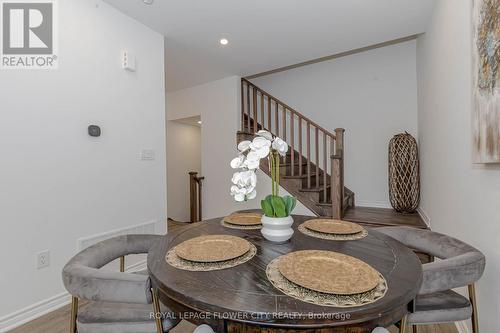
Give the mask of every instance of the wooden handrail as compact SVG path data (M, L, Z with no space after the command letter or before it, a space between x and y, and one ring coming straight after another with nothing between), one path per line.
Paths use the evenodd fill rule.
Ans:
M330 196L333 218L340 219L344 214L344 129L338 128L332 133L270 94L264 91L246 79L241 79L241 131L247 133L254 133L261 129L265 129L287 142L290 147L290 152L283 160L285 168L284 176L304 178L309 190L321 192L323 204L328 202L328 195ZM304 128L305 126L305 142L303 142Z
M288 111L294 113L297 117L301 118L305 121L310 123L313 127L317 128L328 135L334 139L335 139L335 135L329 131L319 125L307 117L303 115L288 105L272 95L264 91L246 79L242 78L241 80L258 91L264 94L264 95L283 107Z
M205 177L198 177L196 172L189 172L189 176L190 180L189 184L190 188L190 222L197 222L202 220L202 182Z

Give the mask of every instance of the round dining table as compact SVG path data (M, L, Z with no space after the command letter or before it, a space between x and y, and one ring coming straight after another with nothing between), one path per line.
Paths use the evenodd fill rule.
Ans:
M298 231L297 226L312 217L293 215L295 235L287 242L278 245L263 238L259 230L246 230L227 228L220 223L222 218L189 224L170 232L151 248L147 260L153 287L161 301L165 305L178 316L195 324L208 324L217 332L243 333L301 331L328 333L361 333L370 332L376 327L387 327L401 320L411 307L421 284L422 276L422 266L414 252L397 241L379 232L374 228L367 228L368 234L365 238L349 241L337 241L314 238ZM384 276L387 282L387 292L382 298L370 304L353 307L334 307L311 304L286 295L274 287L266 276L266 266L276 257L300 250L325 250L338 252L355 257L369 264ZM165 257L169 249L189 239L203 235L217 235L219 234L232 235L242 237L256 246L258 252L251 260L231 268L208 271L191 271L175 268L167 263Z

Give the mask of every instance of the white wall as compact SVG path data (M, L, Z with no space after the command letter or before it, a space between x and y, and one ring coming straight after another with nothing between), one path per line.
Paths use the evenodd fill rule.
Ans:
M261 77L251 80L258 86L297 110L332 132L337 128L346 128L345 139L346 154L345 167L346 186L356 193L356 205L381 206L389 206L387 179L387 159L388 143L394 134L406 131L417 137L416 41L410 41L400 44L394 45Z
M201 173L201 127L190 125L171 120L167 124L167 195L168 217L172 218L177 221L185 222L190 221L189 177L188 172L193 171Z
M100 1L59 0L59 69L50 71L1 71L0 76L0 166L0 220L2 224L0 235L0 249L2 272L0 279L0 332L10 313L64 292L61 277L62 267L76 251L78 238L151 221L158 221L163 225L166 215L164 84L164 41L163 37ZM137 71L133 74L120 68L120 52L123 48L133 51L137 58ZM38 271L35 266L35 253L47 249L51 251L51 266ZM139 157L142 148L155 149L156 161L141 161ZM92 138L86 133L89 124L101 125L103 135L99 138Z
M494 165L489 166L472 164L472 120L471 29L471 1L440 0L436 2L434 13L426 34L418 39L419 120L422 184L422 208L430 218L432 229L454 236L476 247L485 253L487 262L485 276L478 282L478 293L480 328L482 332L497 332L500 313L500 286L499 282L500 270L500 248L497 243L500 232L500 166Z
M205 178L203 188L203 217L207 219L224 216L236 210L255 208L260 208L260 200L271 192L270 178L261 171L258 175L258 197L246 203L236 203L230 195L231 178L234 171L230 167L229 163L238 153L236 146L236 134L239 128L240 110L240 77L233 76L194 87L173 92L167 94L167 116L169 120L196 116L201 114L202 124L202 174ZM302 205L298 205L294 212L298 214L313 214ZM283 195L287 194L284 190Z

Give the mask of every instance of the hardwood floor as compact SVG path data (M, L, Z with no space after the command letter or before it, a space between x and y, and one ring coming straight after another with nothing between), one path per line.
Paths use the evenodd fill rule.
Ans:
M8 332L9 333L69 333L70 306L69 305L52 312L35 320ZM186 321L183 321L170 331L172 333L192 333L196 326Z
M48 314L8 332L9 333L69 333L70 306L66 306ZM454 324L440 324L438 325L431 325L419 326L418 333L458 333L458 332ZM193 333L194 325L184 321L171 331L173 333ZM399 333L397 328L393 326L389 329L391 333ZM412 333L410 329L406 333Z
M27 323L15 329L8 332L9 333L68 333L69 329L70 307L69 305L45 315L33 321ZM437 325L432 325L420 326L417 333L458 333L458 332L454 324L441 324ZM173 333L191 333L195 326L187 322L183 322L171 331ZM168 226L169 230L181 227L187 224L179 222L169 221ZM373 210L372 212L362 209L356 213L359 214L368 213L368 215L373 214ZM391 333L399 333L397 328L393 326L389 329ZM410 329L406 333L412 333ZM383 211L380 213L387 213Z
M418 333L458 333L458 331L455 325L453 324L439 324L435 325L424 325L418 326ZM389 329L391 333L399 333L399 330L394 326L393 326ZM412 333L412 329L408 328L405 333Z
M398 213L392 209L367 207L354 207L347 209L344 219L345 220L373 226L396 226L400 225L409 226L417 228L427 229L427 226L418 213L406 214Z

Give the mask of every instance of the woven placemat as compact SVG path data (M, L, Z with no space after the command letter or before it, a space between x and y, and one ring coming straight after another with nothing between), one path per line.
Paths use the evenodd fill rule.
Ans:
M262 225L256 225L244 226L232 224L228 223L223 220L220 221L220 222L222 226L227 227L225 228L244 230L258 230L262 228Z
M196 262L185 260L179 257L175 252L175 247L169 250L165 256L166 262L172 266L182 270L195 271L207 271L220 270L237 266L246 262L253 258L257 252L256 247L250 243L250 250L242 256L230 260L219 262L210 263Z
M388 289L386 279L379 273L380 281L376 288L368 292L352 295L339 295L323 293L304 288L289 281L279 272L279 262L280 256L269 263L266 270L266 274L270 282L279 290L288 296L292 297L301 301L321 306L336 307L341 307L345 308L350 307L357 307L373 303L384 297Z
M328 240L345 241L362 239L368 235L368 231L367 230L363 228L363 231L355 234L342 235L332 234L328 234L314 231L307 228L303 223L298 226L298 230L302 233L306 235L311 237L323 239Z

